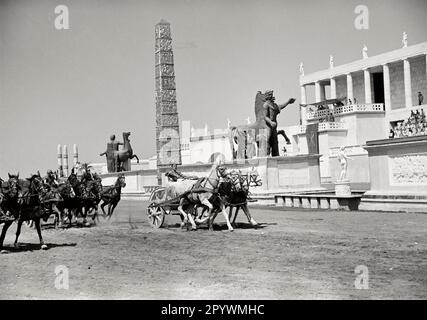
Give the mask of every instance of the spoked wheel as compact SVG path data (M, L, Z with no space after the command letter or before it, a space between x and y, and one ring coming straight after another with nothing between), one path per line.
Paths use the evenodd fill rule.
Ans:
M156 229L162 227L162 226L164 222L166 212L165 211L162 207L153 205L149 205L147 209L148 220L151 226Z

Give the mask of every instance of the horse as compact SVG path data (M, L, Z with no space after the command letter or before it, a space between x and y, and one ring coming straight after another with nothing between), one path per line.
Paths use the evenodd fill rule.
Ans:
M74 190L76 197L76 201L72 203L73 207L72 209L75 213L76 219L79 214L83 217L83 223L86 227L90 225L86 220L87 213L86 208L93 202L94 196L87 183L79 181L76 174L72 171L68 178L68 180Z
M78 201L79 201L76 197L76 195L72 186L68 180L67 180L60 182L58 187L57 190L61 196L63 200L63 201L58 204L57 206L60 211L61 211L63 217L66 214L68 218L69 227L71 227L72 223L72 218L73 210L78 207Z
M209 229L211 232L213 229L213 211L214 207L212 203L217 202L217 206L221 208L227 223L228 230L233 232L233 228L230 223L229 218L225 210L225 205L218 196L217 188L220 182L220 179L226 177L226 168L221 164L214 164L211 169L207 177L196 182L190 190L181 195L180 202L178 208L179 212L184 216L184 223L190 220L192 230L198 229L191 214L186 213L183 208L186 207L193 207L199 205L206 205L209 209L208 217L203 220L196 221L202 223L207 220Z
M59 209L58 206L63 200L62 196L58 190L58 186L56 184L52 184L48 183L47 179L42 179L39 170L38 175L41 179L42 183L40 189L40 193L41 201L51 213L55 215L54 222L54 228L62 227L62 213ZM49 216L44 219L46 222Z
M242 174L240 169L234 180L232 191L229 196L228 202L229 210L229 217L232 221L232 225L235 225L235 223L239 210L242 209L246 216L250 224L255 227L259 224L251 217L247 203L250 193L249 188L254 187L261 186L262 182L257 171L253 169L245 174ZM233 208L235 208L234 219L232 218L233 214Z
M93 197L87 200L84 205L85 216L89 213L94 210L95 211L93 215L92 214L92 219L96 224L96 220L98 217L98 206L101 200L101 196L103 189L102 183L102 179L95 173L96 174L91 175L91 180L87 180L86 182L87 186L87 189Z
M138 163L139 163L139 159L137 155L133 154L133 150L130 144L130 138L129 140L130 132L123 132L123 146L122 150L116 151L114 151L113 156L116 161L116 172L123 171L120 169L123 169L122 164L126 162L127 160L131 159L136 158Z
M101 206L104 216L107 216L109 220L110 219L114 211L114 210L121 198L121 189L125 187L126 185L125 181L125 177L123 174L119 174L117 179L114 185L113 186L103 187L103 190L101 194L101 202L102 200ZM108 206L108 215L105 211L104 208L107 204Z
M19 194L19 173L15 175L8 174L10 179L6 182L0 178L0 208L5 214L9 213L13 213L13 205L17 202Z
M16 248L18 245L18 239L21 231L22 223L30 220L34 221L38 235L41 247L44 251L48 248L44 243L41 232L40 218L47 219L51 213L48 203L44 202L43 197L43 182L40 174L35 174L25 180L19 180L19 197L17 197L17 201L14 205L12 210L15 216L17 216L18 223L14 245ZM5 252L3 249L3 244L6 233L12 222L7 222L3 227L0 239L0 248L1 252Z
M218 187L218 191L219 197L224 205L229 208L229 219L233 227L235 223L239 209L243 210L249 222L253 227L257 227L258 223L253 218L250 214L247 204L249 197L249 187L260 186L262 182L257 171L252 168L253 170L244 174L240 171L230 171L226 178L221 181ZM222 209L220 200L213 203L214 207L213 212L213 221L216 216ZM206 206L202 206L202 210L198 217L199 221L208 208ZM233 209L236 207L234 219L232 219L233 215Z

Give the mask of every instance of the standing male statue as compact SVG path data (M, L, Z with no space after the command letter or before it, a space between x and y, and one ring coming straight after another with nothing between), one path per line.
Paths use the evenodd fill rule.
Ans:
M123 145L123 143L115 140L115 136L114 134L110 136L110 140L107 144L107 150L99 155L101 156L106 155L107 161L107 168L109 173L114 172L116 172L116 161L117 161L115 156L114 153L119 150L119 145Z
M340 164L341 168L340 177L339 175L338 182L340 182L347 181L347 176L348 160L353 160L353 159L347 156L345 152L345 146L341 146L337 154L337 158Z
M272 90L265 91L265 99L264 108L266 112L265 120L267 124L267 134L268 148L267 153L274 157L275 156L280 156L279 152L277 132L277 116L286 106L295 102L295 98L290 98L286 103L279 105L275 103L275 98Z

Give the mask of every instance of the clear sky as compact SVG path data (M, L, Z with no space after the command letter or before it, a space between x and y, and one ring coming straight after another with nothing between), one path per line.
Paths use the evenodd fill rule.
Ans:
M409 45L427 41L427 0L310 1L238 0L219 1L171 0L166 1L48 0L0 0L0 177L19 171L25 177L38 169L43 173L49 168L56 169L56 145L68 144L71 165L71 150L74 143L78 144L81 161L94 162L106 161L98 154L104 151L110 134L114 133L121 141L122 131L132 131L131 143L136 154L141 158L147 158L155 154L154 25L163 18L171 23L175 61L178 108L181 120L189 120L194 127L225 128L229 117L233 125L243 124L248 116L254 119L254 97L258 90L273 89L279 103L296 96L297 102L279 115L279 125L297 124L299 120L298 107L300 94L298 85L299 63L303 60L306 73L328 68L330 54L334 55L335 66L360 59L362 46L365 42L371 56L401 47L402 32L407 31ZM54 26L55 7L61 3L69 7L70 30L56 30ZM365 4L369 10L369 30L357 30L354 25L356 5Z

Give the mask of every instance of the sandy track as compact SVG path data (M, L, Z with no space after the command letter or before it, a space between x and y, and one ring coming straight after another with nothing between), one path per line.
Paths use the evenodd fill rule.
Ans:
M427 299L427 214L362 213L353 213L303 210L299 211L261 208L252 208L253 217L263 225L260 229L252 229L242 215L238 217L239 224L235 232L228 232L221 216L216 219L216 231L210 232L204 228L194 232L183 231L178 226L179 217L167 217L168 227L156 230L149 226L145 216L146 202L122 201L110 222L103 221L96 227L58 230L43 230L44 240L50 246L48 251L40 251L36 231L23 226L20 249L12 249L16 225L11 227L4 243L12 252L0 256L0 298L5 299L263 299ZM369 271L369 290L356 290L354 284L356 276L354 270L357 265L366 265ZM68 266L69 272L69 290L59 290L54 287L56 265Z

